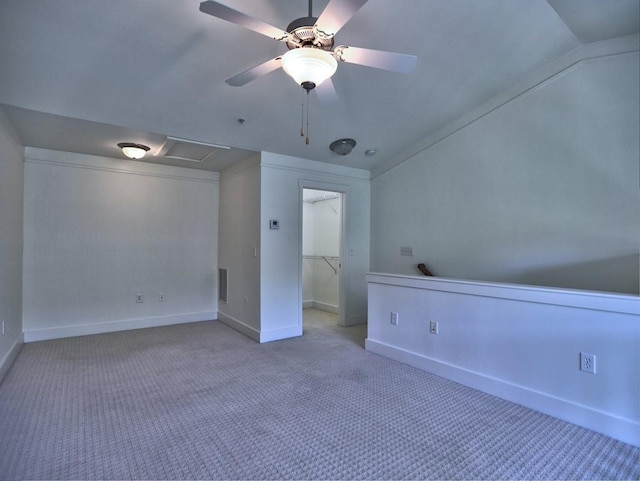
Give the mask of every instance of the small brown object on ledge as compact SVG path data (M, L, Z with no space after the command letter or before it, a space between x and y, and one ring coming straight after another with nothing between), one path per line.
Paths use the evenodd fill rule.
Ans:
M417 265L417 268L426 276L433 276L433 274L429 271L424 263L421 263Z

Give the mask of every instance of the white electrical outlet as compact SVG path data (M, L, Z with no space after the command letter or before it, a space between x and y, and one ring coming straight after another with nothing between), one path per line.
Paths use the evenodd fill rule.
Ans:
M399 316L397 312L391 312L390 320L391 324L396 325L398 325L399 321Z
M440 332L438 332L439 329L438 322L434 321L430 321L430 333L436 335Z
M165 299L165 293L163 292L161 292L159 296L159 301L164 301Z
M596 355L582 352L580 354L580 370L584 372L595 374L596 372Z
M137 293L136 296L136 303L142 303L143 301L143 294L141 293Z

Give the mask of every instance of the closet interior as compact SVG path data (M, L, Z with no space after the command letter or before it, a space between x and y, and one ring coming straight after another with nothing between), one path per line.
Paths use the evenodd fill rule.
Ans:
M308 189L303 189L303 308L314 308L333 313L339 314L340 310L339 302L341 259L342 196L340 193Z

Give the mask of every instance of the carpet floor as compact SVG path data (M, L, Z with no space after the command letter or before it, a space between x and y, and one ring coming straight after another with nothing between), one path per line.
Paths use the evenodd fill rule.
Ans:
M29 479L558 479L640 479L640 449L363 350L366 329L337 327L334 316L305 309L305 333L302 337L260 345L218 322L212 321L25 344L0 387L0 480Z

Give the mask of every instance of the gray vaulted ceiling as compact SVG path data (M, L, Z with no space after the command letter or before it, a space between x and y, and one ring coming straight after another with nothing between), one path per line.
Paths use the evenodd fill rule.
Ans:
M341 62L333 80L339 99L335 104L321 104L313 92L310 98L310 145L299 136L303 90L279 69L242 87L229 87L223 80L287 51L284 44L199 12L199 0L1 0L0 5L0 101L25 145L74 152L120 157L116 142L135 141L159 150L167 136L232 147L203 165L175 164L220 170L255 151L262 150L370 170L393 159L398 153L471 110L544 65L586 43L639 33L640 0L369 0L337 34L335 43L412 54L418 57L417 69L408 76ZM221 0L224 4L283 29L295 18L307 16L307 0ZM342 137L352 137L359 143L350 155L341 158L328 149L330 142ZM327 0L314 1L314 16L326 6ZM363 155L368 148L379 151L373 158Z

